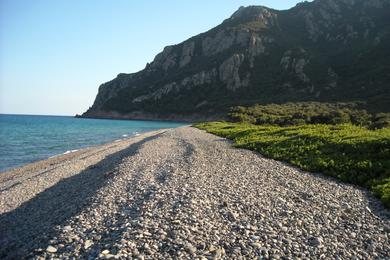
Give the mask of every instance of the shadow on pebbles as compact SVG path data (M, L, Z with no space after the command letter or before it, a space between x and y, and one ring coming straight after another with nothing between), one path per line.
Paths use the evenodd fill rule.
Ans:
M233 148L230 142L190 127L182 127L177 129L156 131L115 143L83 150L63 160L48 161L22 169L20 175L14 172L4 173L0 186L1 197L0 210L0 257L7 259L31 258L36 259L52 258L81 259L109 258L168 259L176 258L193 259L248 258L335 258L382 259L390 257L390 215L368 191L315 174L306 173L283 163L268 159L254 152Z

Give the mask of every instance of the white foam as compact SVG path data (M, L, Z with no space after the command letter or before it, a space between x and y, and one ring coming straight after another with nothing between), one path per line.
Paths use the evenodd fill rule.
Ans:
M129 135L126 134L122 135L122 137L129 137L127 136Z
M75 149L77 150L69 150L63 153L64 155L67 154L76 152L79 150Z

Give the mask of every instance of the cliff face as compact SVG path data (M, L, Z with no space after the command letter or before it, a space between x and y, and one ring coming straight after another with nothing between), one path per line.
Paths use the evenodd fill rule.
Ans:
M390 4L390 0L317 0L310 3L302 3L289 10L279 11L260 6L242 7L220 25L206 32L191 38L177 45L167 46L144 70L131 74L119 74L115 79L100 86L98 94L92 107L82 115L86 117L104 117L125 118L205 120L219 118L230 106L262 103L311 100L322 101L365 101L374 108L390 111Z

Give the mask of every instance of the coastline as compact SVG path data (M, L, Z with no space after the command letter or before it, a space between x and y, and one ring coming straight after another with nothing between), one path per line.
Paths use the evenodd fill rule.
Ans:
M204 257L209 258L251 258L261 255L266 258L274 258L278 256L318 258L321 254L329 258L342 254L347 257L381 258L389 254L390 246L386 243L390 226L390 213L367 190L316 174L305 172L284 163L265 158L259 154L251 151L233 148L230 141L191 127L185 126L172 129L149 132L117 142L109 143L27 165L0 175L0 258L113 258L167 258L171 257L188 258ZM371 249L364 244L370 238Z
M149 131L135 134L130 136L123 137L118 139L100 144L68 150L64 152L52 155L46 158L41 159L28 163L8 169L0 171L0 183L2 182L2 178L5 175L11 175L15 172L26 172L32 169L36 169L38 167L45 167L41 165L48 164L54 164L58 161L64 161L72 159L74 155L82 154L88 151L97 149L104 146L111 145L127 141L128 140L148 133L157 132L163 130L169 130L167 129L161 129L159 130Z
M137 134L155 130L187 125L183 123L162 121L114 120L102 120L88 119L82 120L69 116L65 117L61 116L21 115L1 115L1 126L2 130L0 136L3 142L0 148L0 175L5 172L24 165L46 159L52 156L57 156L67 152L98 145L129 137Z
M99 155L97 159L98 161L103 156L108 155L123 150L128 145L140 139L167 131L168 129L156 130L116 140L102 144L83 148L71 151L70 153L64 152L64 153L55 155L45 159L40 160L7 170L0 173L0 192L12 187L17 183L19 183L19 178L23 179L28 179L35 176L36 172L40 172L39 175L47 173L59 167L64 167L68 164L83 158L91 157L95 155ZM88 161L83 162L84 166L84 169L94 163L99 162L95 160ZM0 215L6 211L1 210Z
M131 120L154 121L182 122L187 123L205 122L226 120L226 115L222 114L219 115L207 116L203 114L193 114L189 115L171 114L164 115L153 113L137 112L133 112L125 114L114 111L108 111L110 112L102 111L93 111L89 110L81 115L77 115L74 117L79 118L106 119L117 120Z

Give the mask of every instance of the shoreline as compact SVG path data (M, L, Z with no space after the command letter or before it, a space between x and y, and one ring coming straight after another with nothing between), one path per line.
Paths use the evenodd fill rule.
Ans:
M178 128L153 131L120 141L83 149L79 151L31 164L0 175L0 258L9 259L38 258L82 259L95 258L159 258L253 258L260 255L266 258L311 258L343 256L347 258L383 258L390 254L389 238L390 214L367 190L316 174L305 172L285 163L265 158L256 152L234 148L229 140L213 135L192 127L184 126Z
M4 179L8 180L8 179L20 174L25 173L29 171L35 170L41 167L47 167L47 164L51 166L60 163L69 161L74 159L83 154L89 153L94 151L98 151L107 147L117 146L115 145L123 146L123 144L126 144L133 140L133 138L141 137L145 135L147 136L150 134L158 133L169 130L169 129L162 129L144 132L137 135L130 136L99 144L76 149L70 150L51 156L44 159L40 159L20 166L16 166L10 169L0 172L0 185L3 185Z
M192 114L188 115L174 114L169 114L163 115L155 113L134 112L125 114L113 111L108 112L104 111L88 111L80 115L76 115L75 118L83 118L100 119L123 120L129 120L152 121L173 122L184 123L188 123L205 122L226 120L226 116L223 114L218 114L215 116L206 116L202 114Z
M111 141L107 141L99 144L93 144L86 146L77 147L73 147L73 149L51 155L47 157L39 159L37 159L31 162L27 162L23 164L11 167L10 168L0 169L0 182L1 180L1 176L6 173L9 172L16 170L19 168L22 168L28 165L33 164L50 159L59 157L65 155L80 151L86 149L94 148L100 146L118 142L123 141L127 139L133 138L146 133L162 130L168 130L169 128L165 129L161 129L142 132L140 133L136 132L136 134L124 136L122 136L117 139ZM62 117L66 117L75 118L74 116L59 116ZM80 118L83 119L91 119L89 118ZM35 116L39 116L41 115L37 115ZM56 117L58 116L54 116L52 117ZM111 119L114 120L116 119ZM165 121L160 121L163 122ZM171 122L174 123L176 122Z

